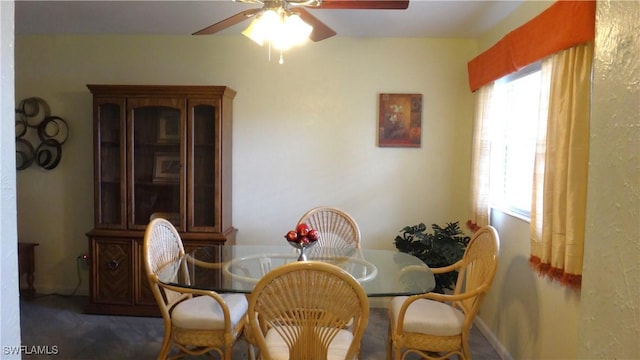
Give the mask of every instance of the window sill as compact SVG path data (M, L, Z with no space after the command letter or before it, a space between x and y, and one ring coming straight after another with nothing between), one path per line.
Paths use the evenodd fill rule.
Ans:
M530 223L530 216L520 213L511 209L505 207L495 206L491 206L491 210L494 211L499 211L509 216L514 217L520 220L525 222Z

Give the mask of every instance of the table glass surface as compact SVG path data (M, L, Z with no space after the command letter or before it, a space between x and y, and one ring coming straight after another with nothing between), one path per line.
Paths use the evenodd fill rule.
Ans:
M298 261L299 250L286 244L281 246L243 245L219 246L197 248L163 267L158 274L160 282L175 286L235 293L250 293L258 281L269 271L283 264ZM435 286L435 280L429 268L419 259L411 255L393 250L359 249L340 249L315 246L304 250L309 261L322 261L332 263L347 271L357 279L370 297L412 295L431 291Z

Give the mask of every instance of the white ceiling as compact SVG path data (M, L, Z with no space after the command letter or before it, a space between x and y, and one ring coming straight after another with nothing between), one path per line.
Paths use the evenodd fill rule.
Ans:
M16 35L27 34L134 34L187 35L244 10L260 6L235 2L231 0L187 1L45 1L15 0L15 31ZM359 37L476 37L512 12L524 0L498 1L455 1L411 0L408 10L362 10L308 9L312 14L336 31L338 36ZM245 21L215 35L238 34L249 24Z

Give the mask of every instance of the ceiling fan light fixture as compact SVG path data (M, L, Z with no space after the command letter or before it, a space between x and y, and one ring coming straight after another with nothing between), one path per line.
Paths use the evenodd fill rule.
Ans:
M243 35L247 37L253 41L257 44L261 46L264 44L264 37L262 32L257 29L258 27L259 29L259 23L260 23L258 18L257 18L253 20L252 20L248 27L243 31L242 32Z
M283 22L281 25L279 33L273 40L273 44L276 49L282 50L286 50L294 46L302 44L308 39L313 29L310 25L306 23L296 14L286 15Z
M278 50L287 50L293 46L301 44L306 41L313 30L312 26L303 21L299 15L295 13L288 13L281 7L276 9L267 9L255 18L242 33L253 41L262 46L265 41Z
M268 9L258 15L242 33L243 34L261 46L263 45L264 41L271 42L277 35L280 31L282 21L279 13L272 9Z
M299 14L292 14L287 17L287 26L289 27L289 31L296 34L299 39L298 43L303 42L308 39L310 35L314 28L309 24L303 21Z

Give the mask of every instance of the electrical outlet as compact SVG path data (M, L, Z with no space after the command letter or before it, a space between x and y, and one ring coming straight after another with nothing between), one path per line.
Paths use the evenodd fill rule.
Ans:
M77 257L77 261L78 261L84 266L89 266L89 258L88 254L82 254Z

